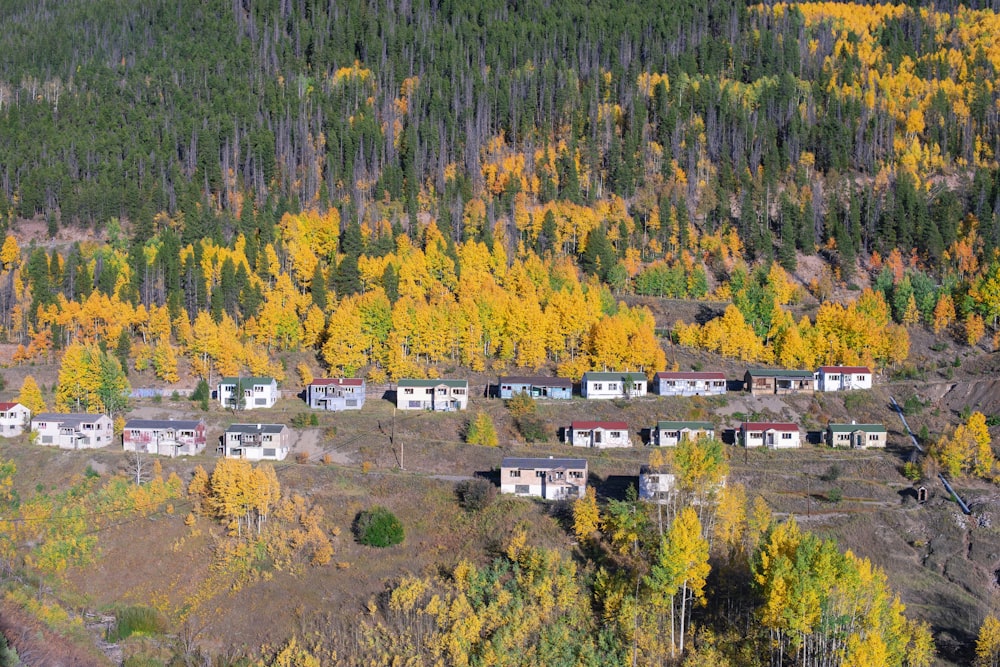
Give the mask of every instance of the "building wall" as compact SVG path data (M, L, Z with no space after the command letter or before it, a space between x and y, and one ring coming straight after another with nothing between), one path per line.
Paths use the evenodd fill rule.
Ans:
M666 396L675 396L718 395L726 393L725 381L722 381L722 387L712 386L713 381L707 380L671 380L661 379L657 381L657 390L658 394ZM674 382L673 386L669 385L668 382ZM688 384L692 382L696 383L694 385Z
M608 399L625 398L625 394L622 381L590 381L582 384L582 394L585 398L592 399ZM645 379L633 381L632 389L629 393L630 398L645 396L647 392L647 383Z

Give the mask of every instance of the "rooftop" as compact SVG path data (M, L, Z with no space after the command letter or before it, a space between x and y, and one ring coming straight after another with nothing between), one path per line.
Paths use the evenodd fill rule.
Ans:
M204 422L193 420L157 420L133 419L126 422L124 428L129 429L195 429L200 425L204 425Z
M501 384L525 384L535 386L562 387L572 388L573 381L567 378L544 376L507 376L505 377L500 377L498 381Z
M622 421L575 421L571 423L571 428L575 430L602 429L628 430L628 426L626 422Z
M741 428L747 431L766 431L770 430L781 431L799 431L798 424L788 423L754 422L743 422Z
M660 379L705 380L724 380L726 377L723 372L700 372L664 371L656 373L655 378Z
M587 469L588 464L586 459L576 458L533 458L505 457L501 463L501 468L508 468L533 469L544 468L553 469L558 468L581 469Z

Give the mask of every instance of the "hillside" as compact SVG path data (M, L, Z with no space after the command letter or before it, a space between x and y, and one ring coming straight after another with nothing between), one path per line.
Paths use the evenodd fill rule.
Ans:
M783 664L969 664L983 619L996 614L1000 540L992 523L1000 468L990 439L1000 420L1000 86L1000 17L994 5L811 2L750 5L730 0L320 2L316 0L12 0L5 5L0 59L0 396L42 409L104 412L117 419L203 417L212 440L237 418L293 424L293 454L273 469L221 462L212 448L191 460L138 461L113 447L87 452L50 451L21 437L0 443L0 628L28 664L78 664L175 665L393 664L403 654L418 665ZM814 369L822 364L870 365L877 388L849 396L674 398L538 404L534 415L517 415L485 390L499 375L547 373L578 381L586 371L724 370L736 390L748 365ZM560 430L581 419L626 420L635 449L586 452L596 496L578 506L493 496L475 480L496 480L503 455L565 456ZM469 378L469 414L396 414L388 399L400 378ZM372 393L361 413L311 415L295 395L314 377L364 377ZM223 376L274 376L285 395L274 409L236 416L205 396ZM799 452L746 452L733 446L732 428L745 418L793 420L812 440ZM664 457L641 444L657 419L713 420L726 444L700 443ZM832 451L814 442L829 420L886 423L887 451ZM385 505L406 529L404 544L377 551L354 540L360 511ZM665 509L635 502L629 490L644 463L677 473L681 491ZM481 411L494 423L499 447L470 446L467 423ZM928 455L916 458L889 397L902 404ZM944 470L974 511L964 517L937 483ZM931 490L927 504L910 498L919 483ZM526 444L530 430L546 434L548 442Z

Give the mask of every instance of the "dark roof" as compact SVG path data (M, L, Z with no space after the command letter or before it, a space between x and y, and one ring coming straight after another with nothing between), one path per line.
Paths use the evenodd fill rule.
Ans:
M524 469L531 468L551 468L549 469L560 468L586 469L588 464L586 459L574 458L531 458L507 457L502 460L501 465L502 468L520 468Z
M827 373L835 372L848 373L865 373L869 374L873 371L866 366L821 366L818 370Z
M467 387L469 381L462 379L419 379L406 378L398 380L397 387L435 387L442 385L454 388Z
M287 426L283 424L231 424L226 430L227 433L231 432L246 433L280 433Z
M756 422L743 422L741 426L744 430L763 431L771 430L791 432L792 431L799 431L798 424L788 423Z
M723 372L679 372L666 371L656 373L655 378L660 379L705 380L724 380L726 376Z
M76 413L40 413L32 417L32 423L41 421L48 422L54 422L74 426L85 423L93 423L106 416L102 414Z
M204 421L188 420L156 420L132 419L125 424L124 428L131 429L196 429L199 425L203 425Z
M364 379L354 378L327 378L323 379L314 379L309 385L325 386L329 385L346 386L362 386L364 383Z
M886 433L887 431L884 425L880 424L838 424L830 423L827 428L833 433L851 433L857 431L862 431L868 433Z
M512 384L526 384L534 386L560 387L567 388L572 388L572 380L567 378L540 376L508 376L504 377L500 377L498 381L501 384L507 383Z
M775 369L754 368L746 370L751 376L764 377L777 377L800 378L805 378L812 379L814 375L813 371L803 370Z
M571 423L571 428L575 430L580 429L607 429L628 430L627 422L622 421L575 421Z
M715 426L712 422L702 421L657 421L657 429L676 429L680 430L684 429L699 430L714 430Z

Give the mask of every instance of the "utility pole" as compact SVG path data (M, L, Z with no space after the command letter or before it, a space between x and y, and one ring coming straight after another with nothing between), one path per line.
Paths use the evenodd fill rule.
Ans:
M397 408L394 405L391 425L390 440L391 447L394 447L395 441L394 429L396 413ZM403 455L404 455L403 448L403 442L400 440L399 457L399 464L400 470L405 470Z

